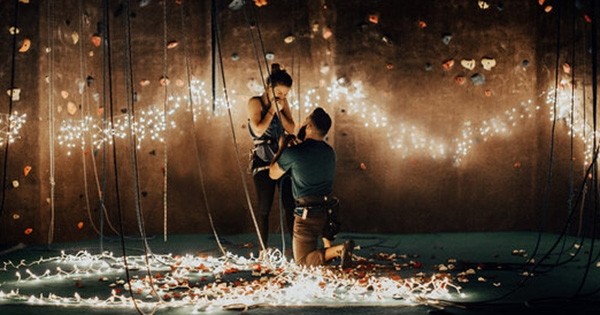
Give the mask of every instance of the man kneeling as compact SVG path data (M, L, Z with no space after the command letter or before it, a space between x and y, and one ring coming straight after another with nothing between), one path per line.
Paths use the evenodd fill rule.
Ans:
M321 108L316 108L306 119L298 134L298 139L291 135L284 138L275 157L270 165L269 174L272 179L279 179L287 170L291 173L293 195L296 200L295 217L293 231L293 251L294 259L298 264L312 266L322 265L334 258L341 257L341 268L347 267L351 260L351 252L354 246L354 241L348 241L344 244L318 249L318 239L323 235L326 245L334 238L337 225L334 214L337 200L332 195L335 172L336 157L334 149L324 141L325 137L331 126L332 122L330 116ZM303 141L295 145L298 140Z

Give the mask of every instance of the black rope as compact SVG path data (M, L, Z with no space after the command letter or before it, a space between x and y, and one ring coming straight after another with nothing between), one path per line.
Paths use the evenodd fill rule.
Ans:
M597 69L598 65L597 60L597 22L596 5L595 1L591 1L591 8L593 17L592 20L591 40L592 60L592 100L593 122L593 145L595 151L598 147L597 138L597 85ZM598 168L596 163L594 163L593 175L592 179L593 181L593 188L594 208L592 220L591 243L583 277L577 290L575 296L579 295L583 289L591 267L596 235L597 219L599 209L598 192Z
M127 285L128 283L128 290L138 314L143 314L143 312L139 309L135 300L133 289L131 283L131 277L127 257L127 253L124 234L123 219L123 214L120 195L116 148L115 134L111 132L112 142L112 152L114 177L115 183L116 205L118 213L118 221L120 236L119 234ZM105 47L105 55L108 75L106 80L107 86L110 117L110 126L112 130L114 127L114 110L112 80L112 69L111 46L110 36L109 13L109 7L108 0L103 0L103 22L104 26L103 33L103 38L102 42Z
M190 55L187 43L188 43L187 30L185 23L184 6L187 2L184 2L180 7L181 29L184 39L182 43L184 54L184 60L187 80L188 98L188 103L192 125L192 129L194 149L196 153L196 160L203 199L209 220L209 223L218 246L221 252L224 256L227 254L223 246L219 235L216 229L206 191L204 179L204 174L201 165L201 158L202 154L197 142L195 112L193 100L192 85L191 81L192 75L190 60Z
M0 218L4 210L6 195L9 152L9 148L11 131L11 125L10 121L13 109L13 95L15 86L16 70L17 39L18 34L19 8L19 0L14 1L15 8L13 16L13 21L14 33L12 36L11 63L10 78L10 88L7 118L7 129L3 163L2 194L0 205Z

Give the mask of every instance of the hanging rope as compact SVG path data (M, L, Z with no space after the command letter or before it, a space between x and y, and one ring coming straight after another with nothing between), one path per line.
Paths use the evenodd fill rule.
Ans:
M167 25L167 7L166 5L167 1L162 1L163 9L163 76L165 80L164 89L164 98L163 107L165 126L168 126L168 65L167 42L167 36L168 32ZM163 145L164 150L163 169L163 239L165 243L167 240L168 200L167 191L168 193L168 145L166 133L167 133L168 127L166 127L164 131L165 133Z
M182 43L184 54L184 63L186 72L188 95L188 108L191 114L191 117L194 149L196 153L196 164L197 166L203 198L209 221L214 236L221 253L225 256L227 254L222 244L219 236L215 227L211 209L208 202L208 197L205 186L204 177L201 165L201 153L197 143L196 130L196 120L195 107L193 101L192 85L191 81L192 75L191 76L190 54L187 46L188 41L185 22L184 5L188 2L184 2L180 7L181 31L184 39Z
M82 124L86 123L85 119L85 115L89 110L88 105L85 101L85 96L88 93L84 93L85 85L84 71L83 48L83 41L78 41L79 55L79 78L80 82L79 91L81 108L80 115ZM93 219L92 219L89 195L88 191L87 172L86 153L85 155L86 145L85 136L82 140L81 152L83 173L84 191L88 219L94 231L100 236L100 232L96 226ZM83 34L83 5L82 0L78 0L78 14L79 18L78 29L78 34Z
M17 37L16 30L12 38L11 63L10 86L11 92L9 96L7 119L7 138L5 142L3 165L2 188L2 195L0 203L0 216L1 218L5 205L8 167L9 149L11 130L11 125L10 120L12 116L13 102L13 90L15 86L16 70ZM14 3L15 7L13 25L17 30L18 28L19 1L15 0Z
M266 248L262 238L258 224L251 201L248 187L245 178L243 168L241 164L241 154L240 154L232 116L231 109L226 83L219 36L218 24L216 20L216 10L211 10L212 14L211 15L212 30L214 33L216 48L217 46L219 64L221 72L221 77L223 85L223 89L230 125L233 143L236 154L236 159L241 180L249 209L261 248L264 252ZM214 0L213 1L213 5L215 5Z
M157 292L154 285L154 279L150 267L149 254L151 251L147 239L145 228L145 221L143 215L143 209L141 205L138 164L137 151L137 136L135 133L135 104L133 86L133 76L131 34L131 22L130 1L125 1L125 17L124 21L125 37L125 54L126 93L129 123L129 136L131 153L130 158L131 165L134 184L134 192L133 190L135 204L136 214L140 236L143 241L143 245L144 257L146 265L146 271L151 291L155 297L157 297L161 303L163 298ZM160 303L159 302L151 313L154 313ZM166 8L166 1L162 3Z
M54 236L55 212L55 163L54 140L54 94L53 96L54 88L54 51L55 49L53 31L54 28L52 24L54 21L54 10L53 1L48 1L48 38L50 50L49 55L49 76L48 99L48 124L49 162L50 202L50 212L51 210L47 243L48 245L52 244Z

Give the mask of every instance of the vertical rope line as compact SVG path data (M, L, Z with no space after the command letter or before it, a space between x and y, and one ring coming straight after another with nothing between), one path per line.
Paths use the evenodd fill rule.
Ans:
M223 90L227 107L228 114L232 136L233 143L236 154L236 159L237 163L247 202L250 212L257 234L260 245L263 252L266 248L260 232L260 230L249 195L249 191L245 180L244 179L244 173L240 158L240 154L232 116L230 103L226 85L222 56L221 51L218 24L216 21L216 15L212 15L213 31L215 33L215 41L218 51L220 70L221 68L221 76L223 84Z
M163 7L163 75L165 79L164 83L164 100L163 107L165 127L164 132L163 146L164 150L163 167L164 168L163 173L163 239L165 243L167 241L168 211L168 145L167 138L168 122L168 86L169 80L167 75L168 73L167 38L167 1L162 1Z
M7 129L4 153L2 184L2 197L0 203L0 216L2 215L5 205L7 182L9 151L9 145L11 141L11 121L13 105L13 93L15 87L16 69L17 40L19 2L20 1L14 0L15 9L13 25L15 29L15 33L12 38L11 72L10 77L10 92L8 104L7 123ZM0 139L0 143L2 143L2 139Z
M594 151L598 148L597 135L597 106L598 94L597 85L598 81L597 76L597 67L598 63L597 59L598 55L597 48L597 21L598 15L595 1L591 1L592 19L591 41L592 47L592 100L593 122L593 141ZM594 201L593 205L594 207L592 219L591 243L586 264L587 268L584 268L584 274L575 295L580 294L584 287L592 264L592 260L596 236L596 228L599 208L598 183L598 168L597 163L594 163L593 174L593 195Z
M51 213L50 218L47 243L48 245L52 244L54 236L55 212L55 174L54 129L54 62L54 49L55 47L52 24L55 18L54 11L53 1L48 1L48 38L50 50L49 55L49 73L48 109L49 159L50 159L49 163L50 201L50 209Z
M80 110L82 138L81 152L83 172L84 192L88 219L94 231L102 238L102 235L95 223L92 217L91 212L90 201L88 189L88 179L86 157L85 151L87 145L86 136L89 132L89 122L86 118L86 116L89 112L89 104L86 100L87 93L86 82L84 75L87 71L84 71L85 63L84 64L83 40L78 41L79 63L79 70L80 84L79 88L81 108ZM78 30L79 34L83 34L83 0L78 0L78 9L79 17Z
M194 150L196 153L196 163L198 170L201 188L204 202L212 231L218 246L222 254L225 256L226 252L222 244L219 236L216 230L214 223L210 206L208 202L208 197L205 186L204 177L201 165L201 153L197 143L196 130L196 120L195 107L193 101L191 78L192 78L190 60L190 55L188 45L188 39L186 30L184 10L184 5L188 2L184 2L180 7L181 31L184 39L182 44L184 53L184 61L186 72L188 95L188 105L191 116Z

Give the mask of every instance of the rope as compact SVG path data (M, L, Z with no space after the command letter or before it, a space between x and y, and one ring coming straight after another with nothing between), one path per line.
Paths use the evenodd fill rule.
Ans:
M196 163L198 170L200 181L203 198L209 221L214 236L221 253L225 256L227 254L222 244L219 236L216 230L213 219L211 210L208 202L208 198L205 187L204 177L201 165L201 158L200 160L201 153L197 144L196 129L196 118L193 100L191 78L191 69L189 53L187 44L188 40L187 36L184 13L184 5L180 5L181 31L184 38L182 45L184 53L184 61L186 72L188 95L188 105L191 116L194 149L196 153Z
M13 90L15 86L16 68L17 39L16 30L12 40L11 63L10 86L11 92L9 96L8 108L7 123L7 134L6 145L4 149L3 169L2 184L2 195L0 203L0 218L2 214L5 206L7 182L8 165L9 153L9 147L11 131L11 125L10 120L12 115L13 103ZM18 25L19 1L15 0L15 9L13 25L18 30Z
M164 99L163 106L165 125L168 126L168 65L167 42L167 1L162 1L163 9L163 75L165 79L164 90ZM167 196L168 190L168 146L166 134L167 132L167 128L164 129L165 135L163 145L164 150L163 167L163 238L165 243L167 240L168 200Z
M257 234L262 251L267 250L261 236L258 224L250 198L247 184L245 180L243 168L240 161L241 157L239 150L236 134L231 111L231 107L227 90L225 77L218 29L218 24L216 21L216 12L212 9L212 26L215 38L216 47L218 48L218 53L220 65L222 82L223 82L223 90L225 98L230 125L233 143L236 154L236 158L240 175L241 181L242 182L247 202L250 212ZM214 0L213 1L213 7L215 4Z
M91 213L90 200L88 191L87 170L86 155L85 157L86 141L84 137L81 148L81 152L83 172L83 176L85 200L88 218L89 221L93 229L98 235L102 236L92 217ZM80 79L83 84L83 88L85 88L85 84L84 69L85 65L83 55L84 55L83 48L83 41L78 41L79 55L79 64L80 74L79 72ZM80 95L81 109L80 114L82 123L85 123L85 114L89 112L89 104L86 100L85 96L89 94L80 89L79 91ZM78 28L79 34L83 34L83 5L82 0L78 0L78 5L79 19Z
M150 267L149 256L150 249L145 230L145 222L143 216L143 211L140 200L139 177L137 151L137 139L134 128L135 122L135 107L134 103L132 54L131 43L131 22L130 1L125 1L125 18L124 22L125 36L125 57L126 91L129 123L129 130L130 148L131 152L130 159L134 181L134 197L136 214L140 236L143 241L143 248L147 274L150 287L153 294L162 302L162 299L155 289L153 277ZM159 304L157 304L151 313L155 312ZM166 2L162 2L164 6L166 12Z
M135 308L138 314L143 314L136 301L131 283L131 279L128 262L124 235L123 222L123 213L121 205L119 185L118 169L117 165L116 144L114 133L111 133L112 141L112 146L113 168L115 180L115 186L116 202L118 213L118 217L120 241L128 290ZM108 8L108 0L103 0L103 12L104 36L103 41L106 61L108 77L107 84L108 97L110 116L110 123L111 131L114 126L114 109L112 83L112 68L111 51L110 30Z
M49 147L49 168L50 196L50 208L51 212L49 226L47 243L48 245L52 244L54 236L55 212L55 166L54 137L54 97L53 93L54 89L54 47L55 49L52 23L54 22L54 10L53 1L48 1L48 38L50 50L49 55L49 76L48 99L48 123L49 133L48 137Z

